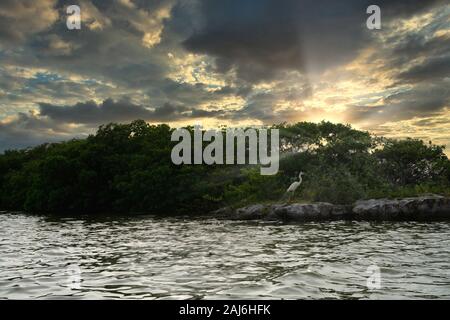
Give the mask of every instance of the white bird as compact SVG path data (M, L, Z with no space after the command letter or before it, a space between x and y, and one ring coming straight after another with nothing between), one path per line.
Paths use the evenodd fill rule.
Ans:
M293 182L289 187L286 192L289 193L294 194L294 193L301 184L302 182L302 175L305 173L301 172L299 174L299 181Z

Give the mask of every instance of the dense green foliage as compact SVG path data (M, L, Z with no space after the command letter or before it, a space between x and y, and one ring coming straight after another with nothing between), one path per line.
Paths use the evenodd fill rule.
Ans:
M326 122L317 124L304 122L291 125L284 124L273 126L280 129L282 155L279 174L272 176L261 176L258 166L202 165L174 165L171 161L170 154L175 142L171 142L171 128L166 125L149 125L140 119L130 124L110 124L100 127L97 133L85 139L43 145L30 149L4 152L0 157L0 208L4 210L23 210L34 212L81 213L116 212L176 213L203 213L224 205L241 205L254 202L275 202L280 200L289 184L296 179L299 171L307 172L303 183L296 195L297 201L326 201L334 203L350 203L359 198L409 196L424 193L450 194L450 162L443 152L443 147L425 143L414 139L396 140L373 137L369 133L355 130L348 126Z

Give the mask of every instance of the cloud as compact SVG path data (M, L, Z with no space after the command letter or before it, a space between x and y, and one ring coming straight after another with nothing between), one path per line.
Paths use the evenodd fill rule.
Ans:
M167 103L160 107L152 109L134 103L124 98L124 99L116 101L112 99L108 99L98 104L93 101L89 101L72 105L54 105L47 103L39 103L39 112L21 112L0 122L0 151L12 148L24 148L47 142L53 142L65 140L75 137L84 137L94 132L99 125L112 122L126 123L140 118L152 122L161 122L174 121L182 119L190 119L205 116L209 112L196 109L188 108L184 106Z
M235 69L238 77L251 82L272 79L280 75L284 70L298 70L304 72L319 72L333 66L348 62L357 55L360 49L366 46L372 38L365 25L366 9L372 2L359 0L343 1L325 0L319 6L316 1L302 0L287 0L281 5L277 0L245 0L213 1L201 0L201 11L204 21L203 26L184 42L184 47L193 52L207 54L216 57L216 67L218 71L225 72ZM407 0L393 0L389 1L378 1L378 5L383 8L383 19L388 20L416 13L441 1L414 2Z
M169 101L173 103L183 104L195 106L216 101L226 97L235 96L246 96L250 89L227 86L227 85L220 87L209 86L206 84L199 82L193 84L174 81L170 79L163 80L157 88L148 94L153 97L153 101L160 104Z
M57 1L55 0L27 1L3 0L0 3L0 39L3 45L13 45L23 41L29 36L43 31L51 27L58 19L58 13L55 7Z
M19 112L15 117L0 122L0 152L8 149L25 148L48 142L56 142L70 139L76 137L84 137L87 135L80 132L78 128L71 128L60 123L57 123L49 119L42 118L35 114L31 113L25 113Z
M99 104L93 101L89 101L84 103L78 103L72 106L57 106L46 103L39 103L40 115L62 123L70 123L93 124L133 120L139 118L147 118L153 112L143 107L124 100L116 102L110 99L108 99Z
M423 81L428 80L432 80L434 81L449 77L450 73L450 53L448 56L434 57L425 61L424 63L416 65L405 71L398 74L396 77L401 83L414 83Z
M76 74L85 77L116 83L123 87L137 88L152 85L157 85L158 81L164 78L169 70L167 58L167 51L158 49L161 34L164 28L164 21L169 18L172 1L156 1L142 7L130 1L104 2L83 0L72 3L65 1L54 2L51 13L46 13L46 7L44 1L34 1L32 5L25 5L26 1L20 1L16 5L4 10L11 14L8 30L20 30L20 42L15 44L14 50L1 52L0 61L5 65L15 65L31 68L44 68L52 72ZM81 8L82 26L81 30L68 30L65 23L65 7L69 4L79 4ZM23 28L21 22L22 16L21 7L34 8L35 16L24 16ZM53 23L48 22L39 27L31 25L36 20L50 21L42 18L43 14L54 17ZM0 48L7 42L1 41ZM5 6L2 1L0 7Z
M155 1L135 0L100 1L96 0L57 0L15 1L5 0L0 2L0 136L1 144L23 146L27 143L65 138L92 133L97 125L111 121L126 122L139 118L152 122L187 123L194 119L216 124L263 123L268 124L285 121L312 120L348 121L371 130L381 130L391 121L402 123L429 118L442 118L448 107L450 40L448 29L448 15L450 7L445 0L379 0L376 4L382 8L382 30L368 31L365 25L369 0L325 1L301 0L243 0L209 1L159 0ZM70 4L80 4L82 12L82 29L69 31L65 24L65 7ZM431 121L436 128L443 124Z
M420 85L408 90L394 93L381 100L382 104L373 106L356 106L350 107L347 111L347 120L352 123L359 122L371 123L372 125L383 124L388 122L405 120L417 117L427 117L440 115L446 108L450 107L450 97L448 89L449 82L438 85L432 84Z
M67 124L79 124L94 128L98 125L111 122L119 122L121 123L130 122L137 119L142 119L151 122L167 122L202 117L206 115L220 114L216 112L189 107L181 104L173 103L165 103L159 107L153 108L134 103L125 97L120 100L107 99L100 103L93 101L82 102L71 105L54 105L47 103L39 103L39 118L52 120L56 123Z

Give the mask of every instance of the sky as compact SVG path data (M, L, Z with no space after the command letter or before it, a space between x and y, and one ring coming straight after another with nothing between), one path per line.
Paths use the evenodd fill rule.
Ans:
M156 0L152 1L136 0L0 0L0 150L22 148L44 143L84 137L95 132L99 125L111 122L128 122L141 118L151 123L167 123L174 127L199 124L205 127L261 125L302 121L347 123L359 129L394 138L414 137L450 147L450 4L445 0L348 0L344 1L326 0ZM381 30L369 30L366 25L368 5L377 4L381 10ZM66 25L68 6L76 4L81 8L81 30L69 30Z

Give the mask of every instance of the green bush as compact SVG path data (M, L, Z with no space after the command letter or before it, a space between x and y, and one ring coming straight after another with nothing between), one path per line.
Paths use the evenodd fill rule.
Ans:
M7 151L0 155L0 210L23 210L31 212L78 213L120 212L175 213L200 214L225 205L236 206L260 202L279 202L286 201L285 191L291 183L297 179L300 171L306 172L302 184L294 196L295 201L322 201L346 204L362 198L401 197L429 193L450 194L450 163L442 147L412 139L397 140L374 137L367 132L356 130L347 125L327 123L312 123L281 124L271 127L280 129L281 149L280 172L273 176L261 176L258 166L230 165L199 166L195 165L177 166L171 163L170 154L175 143L170 140L172 129L166 125L149 125L140 119L129 124L108 124L100 127L96 134L84 139L51 144L46 144L25 150Z

